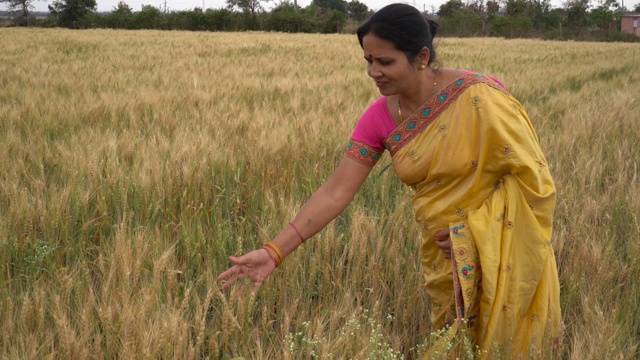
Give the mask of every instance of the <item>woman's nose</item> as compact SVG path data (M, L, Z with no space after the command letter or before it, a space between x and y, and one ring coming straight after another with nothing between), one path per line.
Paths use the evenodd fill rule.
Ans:
M368 68L368 75L373 78L377 78L382 76L383 75L378 66L374 64L371 64Z

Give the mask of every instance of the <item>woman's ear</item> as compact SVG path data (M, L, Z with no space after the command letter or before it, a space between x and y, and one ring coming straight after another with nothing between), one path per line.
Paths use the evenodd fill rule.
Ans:
M417 66L419 67L422 65L428 66L429 65L430 53L429 49L427 47L423 47L416 57L415 61Z
M417 69L422 70L426 69L429 64L429 57L431 53L427 47L425 46L420 51L413 60L413 64Z

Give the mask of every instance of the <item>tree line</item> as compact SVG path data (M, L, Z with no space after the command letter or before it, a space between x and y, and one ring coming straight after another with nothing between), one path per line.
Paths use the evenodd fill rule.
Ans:
M269 10L264 9L269 0L226 0L226 7L218 9L195 8L187 11L172 11L165 6L160 8L144 4L140 11L135 11L123 0L108 13L97 13L97 0L55 0L49 7L49 15L44 19L35 19L31 12L33 0L0 0L8 5L13 15L13 26L64 27L78 29L87 28L142 29L208 31L246 31L250 30L288 32L327 33L354 32L357 26L373 12L359 0L313 0L308 7L299 7L296 0L285 0ZM444 36L466 37L479 36L492 36L510 38L528 38L588 40L605 41L640 41L637 36L620 33L621 15L629 11L614 0L601 0L594 6L587 0L567 0L562 7L553 7L548 0L449 0L438 8L424 13L440 23L440 34ZM640 3L632 11L640 13Z
M522 38L533 37L547 39L568 40L615 41L640 41L640 38L634 35L621 33L621 24L622 14L630 12L628 8L622 8L616 0L601 0L593 7L589 0L567 0L562 7L554 8L549 0L481 0L474 0L464 3L460 0L450 0L439 8L438 15L442 18L441 27L442 33L449 36L467 37L472 36L493 36L509 38ZM640 3L635 7L634 12L640 12Z

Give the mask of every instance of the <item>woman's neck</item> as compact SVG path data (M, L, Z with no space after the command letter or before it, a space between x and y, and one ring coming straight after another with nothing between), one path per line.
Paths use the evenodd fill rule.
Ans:
M439 81L438 70L430 69L423 72L416 80L416 85L408 90L398 94L403 111L404 118L414 112L429 99L434 96L438 87L438 79ZM411 110L410 112L404 113L405 109Z

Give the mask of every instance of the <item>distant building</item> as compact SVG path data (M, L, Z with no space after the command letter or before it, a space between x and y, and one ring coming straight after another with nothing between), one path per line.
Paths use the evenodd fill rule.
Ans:
M636 36L640 36L640 13L626 13L628 14L623 14L621 24L621 33L635 34Z

